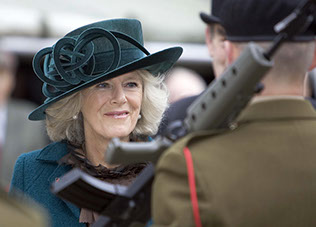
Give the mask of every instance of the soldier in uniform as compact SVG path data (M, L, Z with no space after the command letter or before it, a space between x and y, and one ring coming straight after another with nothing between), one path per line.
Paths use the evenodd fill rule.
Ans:
M312 106L303 96L303 84L304 78L315 57L314 31L308 30L282 45L275 55L273 68L267 73L262 81L265 87L240 114L236 121L237 128L219 132L200 132L191 134L180 140L164 153L158 163L153 189L152 208L154 226L239 226L248 227L316 226L316 218L314 213L316 209L316 151L316 114ZM276 35L273 29L274 25L292 12L299 5L300 0L227 0L222 7L221 20L227 35L227 57L229 62L236 60L248 42L253 41L265 48L269 47Z
M224 42L225 38L225 30L221 24L219 16L220 11L221 7L225 0L211 0L210 3L211 7L210 14L202 12L200 13L200 17L202 21L206 24L205 33L205 41L209 54L212 59L213 73L216 79L222 74L225 69L227 65L225 54ZM158 135L164 135L168 133L168 126L173 122L179 120L183 120L186 116L187 109L195 100L199 95L193 95L179 100L171 104L165 113L162 121L159 127Z

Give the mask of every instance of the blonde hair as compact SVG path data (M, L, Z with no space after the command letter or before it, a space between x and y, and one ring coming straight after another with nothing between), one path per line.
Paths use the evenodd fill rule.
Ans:
M81 145L85 139L84 132L83 117L81 113L82 101L82 97L81 90L60 100L46 109L46 126L48 135L52 141L56 141L67 140L73 144L77 145ZM143 83L143 96L141 108L141 118L137 123L135 128L132 133L133 136L142 135L154 135L157 131L164 112L168 105L168 93L165 84L163 83L164 75L154 76L149 72L145 70L135 70L141 76ZM77 119L73 119L75 115Z
M80 145L84 140L84 134L82 114L80 112L82 104L82 96L80 91L66 97L55 103L46 109L46 127L47 133L49 137L52 141L56 141L67 140L74 144ZM77 119L74 119L74 116L77 116Z
M168 106L168 93L167 88L164 82L164 76L160 75L155 77L151 75L148 71L143 70L139 70L138 73L142 77L143 81L143 99L141 109L141 118L138 122L133 133L135 135L152 135L156 134L164 112Z

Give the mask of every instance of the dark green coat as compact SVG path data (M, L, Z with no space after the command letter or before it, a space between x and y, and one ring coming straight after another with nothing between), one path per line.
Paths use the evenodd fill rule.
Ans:
M16 190L20 191L44 207L48 212L52 227L70 226L73 227L83 227L87 225L83 223L79 223L80 209L71 203L61 199L55 195L50 190L51 184L56 180L71 170L70 166L58 165L58 160L59 160L68 153L67 145L66 142L56 142L49 145L42 149L26 153L19 156L15 165L11 186L11 191Z
M157 166L157 172L153 188L153 219L155 226L194 226L193 216L187 177L187 170L183 152L183 147L188 146L192 154L195 173L200 214L203 226L233 226L254 227L267 226L271 227L308 226L316 226L316 113L310 103L304 100L287 98L289 99L272 99L252 104L244 110L238 120L238 126L235 130L216 134L208 132L190 135L181 140L164 153Z

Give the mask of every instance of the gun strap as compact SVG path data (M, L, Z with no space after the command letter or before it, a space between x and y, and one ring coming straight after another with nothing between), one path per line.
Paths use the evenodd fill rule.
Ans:
M187 170L188 176L188 180L190 192L191 201L193 210L193 213L195 224L196 227L202 227L199 211L198 201L197 197L196 188L194 171L193 162L192 158L191 153L188 147L185 147L183 150L185 159L186 159Z

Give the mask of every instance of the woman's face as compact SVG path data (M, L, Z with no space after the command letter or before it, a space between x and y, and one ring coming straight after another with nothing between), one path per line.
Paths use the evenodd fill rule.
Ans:
M133 71L112 79L102 82L84 90L83 91L83 105L81 110L83 115L85 137L94 138L108 139L113 137L126 138L133 131L136 125L140 111L142 101L143 87L142 78L134 71Z

